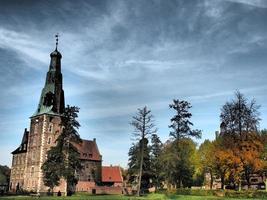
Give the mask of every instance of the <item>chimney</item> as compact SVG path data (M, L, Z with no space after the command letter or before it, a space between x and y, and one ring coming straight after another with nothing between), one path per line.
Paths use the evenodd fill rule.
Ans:
M96 142L96 138L93 138L93 142Z

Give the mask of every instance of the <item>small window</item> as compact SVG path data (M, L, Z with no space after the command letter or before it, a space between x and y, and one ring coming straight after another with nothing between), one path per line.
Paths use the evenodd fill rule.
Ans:
M51 142L51 137L49 137L47 143L48 144L52 143Z
M49 124L48 132L49 130L50 134L53 130L53 124Z
M33 177L34 171L34 166L32 166L31 171L31 177ZM32 183L33 185L33 182Z

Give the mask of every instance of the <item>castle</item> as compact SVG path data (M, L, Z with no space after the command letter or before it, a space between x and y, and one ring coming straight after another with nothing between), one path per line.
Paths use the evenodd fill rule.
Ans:
M58 38L57 38L56 48L50 55L51 59L49 69L47 73L44 87L42 90L38 106L36 111L30 118L30 130L25 129L20 146L12 152L13 156L12 161L10 184L10 191L21 191L19 190L30 191L40 193L46 193L48 189L43 182L42 165L46 159L47 151L56 144L57 137L61 134L62 128L60 125L61 121L61 117L64 111L65 105L61 68L61 61L62 55L57 49ZM95 139L91 140L82 140L82 143L77 146L80 153L80 158L82 162L83 169L78 173L79 180L76 186L76 191L88 191L99 182L101 182L102 161L102 157L99 151ZM54 191L66 191L66 182L62 179L59 186L54 189Z

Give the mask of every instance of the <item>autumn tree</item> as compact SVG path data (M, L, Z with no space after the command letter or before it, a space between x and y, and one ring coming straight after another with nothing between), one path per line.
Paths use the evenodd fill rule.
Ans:
M140 196L141 182L143 172L144 152L145 142L148 141L148 137L152 134L156 132L156 129L154 123L153 115L151 114L151 110L150 110L145 106L144 108L140 109L139 108L135 117L134 115L130 124L134 127L134 130L133 135L136 140L140 142L140 147L139 145L140 153L139 173L138 177L137 196Z
M258 128L260 119L259 116L260 114L258 110L260 106L256 104L256 100L248 101L246 97L238 91L235 94L235 99L229 102L224 105L221 110L222 111L220 116L221 120L221 124L222 131L220 136L224 142L222 143L223 147L222 148L231 150L232 154L231 173L231 177L234 183L238 183L240 188L241 178L243 177L247 182L248 186L250 186L250 175L257 172L261 168L262 164L260 157L263 147L260 141L258 132Z

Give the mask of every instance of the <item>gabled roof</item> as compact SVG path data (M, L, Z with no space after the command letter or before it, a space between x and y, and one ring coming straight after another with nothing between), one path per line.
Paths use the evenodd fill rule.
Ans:
M123 182L123 178L122 176L120 167L116 166L103 166L102 169L102 182L117 182L121 183Z
M28 140L29 130L28 132L26 128L25 128L22 140L20 145L17 149L12 152L12 154L16 154L23 153L27 152L27 146Z
M101 161L102 159L102 157L98 149L95 138L92 142L92 140L82 140L82 143L78 144L75 144L75 146L78 150L80 153L80 159L84 160L88 160Z

